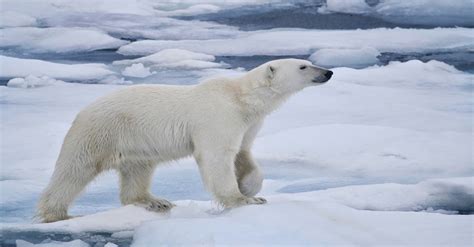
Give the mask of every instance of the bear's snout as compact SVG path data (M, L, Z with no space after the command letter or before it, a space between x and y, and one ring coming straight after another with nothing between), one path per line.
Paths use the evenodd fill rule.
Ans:
M329 70L327 70L319 76L313 79L312 81L318 83L324 83L328 81L332 76L333 74L333 72Z

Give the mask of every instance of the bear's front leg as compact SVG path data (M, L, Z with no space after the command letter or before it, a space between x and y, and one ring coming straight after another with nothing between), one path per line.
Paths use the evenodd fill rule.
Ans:
M262 188L263 178L258 165L254 160L249 150L240 150L236 157L235 161L235 165L237 180L240 192L245 195L249 197L255 196Z
M213 194L216 200L225 207L228 208L236 207L247 204L262 204L266 202L266 200L262 198L252 197L248 197L240 192L235 173L234 162L237 151L236 149L230 149L226 148L219 151L215 150L213 153L211 150L195 152L195 157L199 167L201 175L205 185Z

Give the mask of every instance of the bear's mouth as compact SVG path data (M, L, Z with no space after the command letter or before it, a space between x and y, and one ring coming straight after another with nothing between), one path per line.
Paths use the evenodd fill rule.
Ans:
M328 78L323 76L319 76L315 78L312 80L312 82L317 83L323 83L327 82L330 78Z

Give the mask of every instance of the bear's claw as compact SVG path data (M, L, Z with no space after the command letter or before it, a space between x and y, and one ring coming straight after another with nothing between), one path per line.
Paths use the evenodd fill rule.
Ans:
M247 204L264 204L268 201L264 198L260 197L250 197L248 198L247 199Z
M136 205L144 208L149 211L159 212L163 212L168 211L173 207L176 206L176 205L164 199L154 198L152 198L142 202L136 203Z

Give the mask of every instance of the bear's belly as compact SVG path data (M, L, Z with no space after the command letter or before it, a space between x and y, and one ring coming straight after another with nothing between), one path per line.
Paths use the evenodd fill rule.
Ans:
M141 136L141 138L134 138L129 142L122 142L118 148L124 157L121 159L140 161L151 161L157 163L175 160L192 155L193 151L192 144L189 138L166 138L155 136Z

